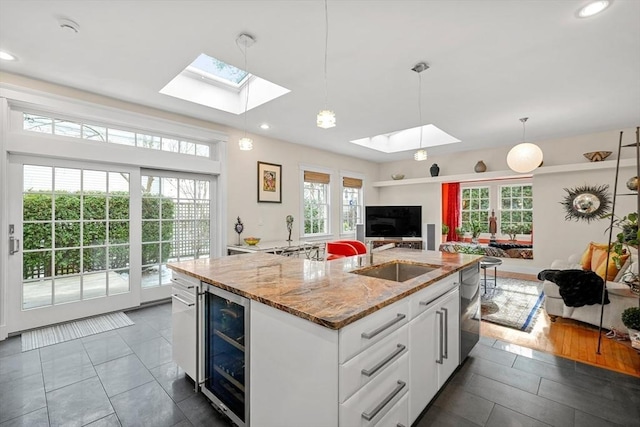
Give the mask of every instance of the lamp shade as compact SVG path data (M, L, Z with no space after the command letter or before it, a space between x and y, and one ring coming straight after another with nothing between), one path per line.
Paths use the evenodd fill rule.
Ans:
M507 156L507 165L514 171L520 173L525 173L530 172L539 167L543 160L543 152L537 145L530 143L523 142L513 147L509 152Z
M253 149L253 142L252 138L244 137L239 140L239 146L240 150L245 151L249 151Z

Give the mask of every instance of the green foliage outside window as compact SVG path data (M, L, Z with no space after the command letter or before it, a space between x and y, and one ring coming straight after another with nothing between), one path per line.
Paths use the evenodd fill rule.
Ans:
M23 195L23 245L25 252L23 256L23 276L24 280L55 275L77 274L82 272L126 268L129 264L129 198L127 192L109 194L108 199L105 193L55 193L55 212L52 216L53 203L51 193L31 193ZM146 198L142 199L142 212L163 212L163 219L174 219L174 202L168 197ZM162 244L161 260L166 263L171 250L171 243L165 242L143 245L142 254L143 259L157 258ZM153 222L145 225L142 232L142 241L158 241L160 222ZM162 221L162 240L171 240L173 236L173 221ZM52 269L52 256L55 265ZM53 215L55 222L51 221Z

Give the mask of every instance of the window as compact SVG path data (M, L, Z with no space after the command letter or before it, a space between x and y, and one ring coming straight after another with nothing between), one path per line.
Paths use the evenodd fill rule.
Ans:
M475 187L463 188L461 191L461 226L467 230L472 230L470 226L472 221L479 222L481 231L487 233L489 230L488 220L490 215L490 190L488 186L483 187Z
M210 199L209 180L142 175L142 287L147 288L170 284L171 271L166 267L166 263L206 257L210 254L209 240L210 220Z
M329 233L329 205L330 195L329 193L330 175L323 172L304 170L303 201L304 229L303 236L324 235Z
M130 228L129 211L129 174L112 171L30 165L24 165L24 187L22 196L24 249L23 260L23 291L22 308L27 309L61 304L129 292L130 288L129 275L129 232Z
M178 153L202 157L210 157L210 145L192 142L124 130L87 123L75 122L32 114L23 113L23 130L42 133L109 143Z
M356 224L362 223L363 202L362 199L362 179L343 176L342 181L342 204L341 233L355 233L356 229Z
M528 234L532 231L533 215L533 196L531 184L523 184L521 185L506 185L500 187L500 230L505 230L511 226L518 227L519 234Z

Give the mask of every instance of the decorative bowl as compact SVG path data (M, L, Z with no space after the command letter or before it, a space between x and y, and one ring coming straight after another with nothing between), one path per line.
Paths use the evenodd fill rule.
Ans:
M399 180L403 179L405 175L403 174L392 174L391 176L393 180Z
M596 162L604 160L612 154L612 152L610 151L596 151L592 152L588 152L583 154L584 156L592 162Z
M254 237L246 237L248 238L244 238L244 242L248 245L250 246L254 246L258 244L260 240L260 238Z

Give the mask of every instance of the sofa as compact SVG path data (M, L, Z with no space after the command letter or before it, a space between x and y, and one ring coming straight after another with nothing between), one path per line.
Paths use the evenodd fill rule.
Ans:
M606 286L610 303L605 305L603 314L602 327L606 329L626 332L626 328L621 321L621 312L628 307L639 307L640 296L632 292L630 286L621 281L631 272L638 273L638 260L637 251L633 251L630 257L619 270L615 268L615 263L610 260L610 269ZM601 304L585 305L578 307L567 306L560 293L559 285L549 280L545 280L543 286L545 296L544 309L553 322L559 317L572 319L598 326L600 322ZM552 263L551 269L565 270L570 269L585 270L585 260L588 254L586 252L582 254L573 254L566 260L557 260Z

